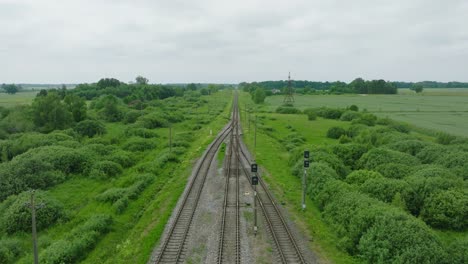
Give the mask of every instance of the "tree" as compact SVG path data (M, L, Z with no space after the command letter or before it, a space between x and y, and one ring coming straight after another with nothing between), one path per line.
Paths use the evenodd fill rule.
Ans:
M259 87L257 87L253 95L253 99L256 104L260 104L263 103L266 97L266 94L263 88Z
M461 230L465 229L468 225L468 194L458 190L453 189L433 194L426 200L420 216L430 225L434 227Z
M4 91L9 94L13 94L17 93L20 89L21 87L14 84L2 84L2 86L1 86Z
M149 80L146 78L140 75L141 76L137 76L136 79L135 78L137 84L144 85L148 84Z
M68 109L72 114L73 118L75 122L79 122L85 119L87 115L87 107L86 103L84 99L76 95L72 94L68 95L64 98L65 105L66 104Z
M194 83L191 83L187 85L187 90L191 90L194 91L198 88L197 87Z
M102 108L101 113L106 121L115 122L122 120L123 115L121 111L118 106L119 102L117 98L112 95L108 95L103 98L103 110Z
M416 92L417 93L421 93L423 90L424 86L420 83L416 83L412 85L410 89Z
M45 96L41 96L35 98L32 104L33 112L33 120L35 125L41 130L45 132L49 132L58 129L63 129L68 128L71 124L73 120L72 114L68 109L65 104L61 102L59 95L55 92L50 92Z
M103 89L107 88L108 87L116 87L120 85L122 83L118 80L113 78L102 78L104 79L100 79L97 84L98 88Z
M97 134L103 134L107 131L106 130L105 126L101 122L93 120L85 120L76 124L74 130L81 135L91 137L95 136Z
M356 78L356 79L352 81L349 85L351 89L352 90L357 93L362 94L367 94L368 92L367 83L361 78Z

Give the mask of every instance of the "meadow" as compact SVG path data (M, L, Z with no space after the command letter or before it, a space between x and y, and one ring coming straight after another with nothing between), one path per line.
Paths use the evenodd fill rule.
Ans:
M15 94L0 93L0 106L5 107L13 107L11 106L30 104L38 92L36 91L23 91Z
M468 89L427 89L421 94L415 94L407 89L401 89L400 94L396 95L295 95L295 107L302 110L309 108L321 107L323 106L335 108L345 108L351 105L356 105L362 110L366 110L380 117L387 117L410 124L412 126L431 131L440 131L460 136L466 136L468 133L468 108ZM266 98L265 103L259 110L273 111L283 103L283 96L271 96Z

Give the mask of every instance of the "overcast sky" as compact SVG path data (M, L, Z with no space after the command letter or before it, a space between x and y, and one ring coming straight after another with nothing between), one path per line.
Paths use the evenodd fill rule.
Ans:
M114 77L126 82L141 74L155 83L208 82L237 83L235 82L286 79L290 70L294 79L331 81L338 80L349 81L355 78L415 81L421 80L468 81L468 0L321 0L287 1L263 0L228 1L222 0L47 0L0 0L0 83L61 83L94 82L103 77Z

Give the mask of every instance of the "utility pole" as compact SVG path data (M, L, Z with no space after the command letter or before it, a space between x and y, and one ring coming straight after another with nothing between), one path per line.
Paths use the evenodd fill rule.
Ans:
M302 182L302 210L304 211L306 208L305 200L306 196L306 184L307 170L309 167L309 151L307 150L305 151L304 152L304 172Z

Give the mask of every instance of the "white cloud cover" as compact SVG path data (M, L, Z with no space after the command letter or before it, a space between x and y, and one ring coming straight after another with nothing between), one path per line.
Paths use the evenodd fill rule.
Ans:
M367 79L408 80L468 81L467 65L468 61L468 2L460 0L354 0L294 0L289 1L261 0L240 1L208 0L188 1L176 0L0 0L0 82L49 83L93 82L102 77L114 77L127 82L140 74L157 83L180 82L231 82L284 79L290 70L295 79L348 81L360 76Z

